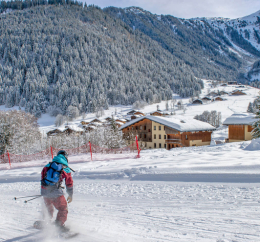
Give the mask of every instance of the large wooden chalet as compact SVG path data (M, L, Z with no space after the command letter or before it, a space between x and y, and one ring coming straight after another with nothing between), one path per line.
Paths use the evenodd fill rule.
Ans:
M177 147L184 147L195 146L210 145L211 139L211 134L216 128L210 125L210 124L193 119L186 120L180 120L175 118L171 118L151 116L144 116L131 121L123 125L120 129L123 132L124 138L128 140L130 145L134 140L135 136L138 135L138 139L141 146L148 149L155 148L164 148L169 149Z
M223 125L227 125L228 127L228 137L227 142L237 142L249 140L252 140L252 136L251 132L253 129L252 124L256 121L255 116L254 114L242 113L244 114L234 114L226 119L223 123Z

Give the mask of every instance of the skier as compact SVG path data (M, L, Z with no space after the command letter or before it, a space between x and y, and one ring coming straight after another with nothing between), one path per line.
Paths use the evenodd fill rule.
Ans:
M63 225L67 219L68 210L67 206L67 202L72 202L73 192L73 180L71 174L71 170L68 166L68 155L66 151L60 150L50 163L45 166L42 171L41 176L42 180L41 181L41 195L43 196L46 207L51 218L53 217L54 207L58 210L57 216L55 221L55 225L63 232L70 230ZM68 194L67 201L66 200L63 194L62 186L61 185L64 178L65 180L66 190Z

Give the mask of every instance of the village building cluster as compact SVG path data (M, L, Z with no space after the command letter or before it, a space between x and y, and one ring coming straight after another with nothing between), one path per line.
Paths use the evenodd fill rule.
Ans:
M232 96L247 95L246 93L241 90L237 89L236 89L229 93L222 90L223 91L217 91L219 92L213 91L209 93L204 97L200 99L196 99L192 101L192 104L202 104L212 102L219 101L223 101L228 100L223 96L227 95ZM244 88L244 86L239 86L240 88ZM223 83L222 85L224 85ZM227 85L226 83L225 85Z
M163 148L168 149L179 147L184 147L210 145L212 140L211 135L216 128L208 123L193 119L181 119L173 118L172 113L164 112L158 109L157 110L148 114L135 110L131 110L125 115L121 117L111 116L113 117L100 118L96 118L92 120L82 120L79 125L71 124L66 124L63 128L59 128L52 130L47 133L47 136L52 136L62 134L70 135L71 134L81 135L85 132L90 132L101 127L106 127L112 125L122 132L123 138L127 141L129 145L134 143L137 136L139 143L143 149ZM235 142L249 140L253 139L251 132L253 129L254 115L246 113L247 114L234 114L226 119L223 124L228 126L228 137L224 142ZM207 95L200 99L193 100L191 104L192 105L208 103L215 101L224 101L226 100L225 96L240 95L246 95L246 93L241 90L236 89L229 93L224 91L212 91ZM233 82L231 83L224 83L220 86L235 84ZM182 104L180 100L177 106ZM241 84L240 88L245 88Z

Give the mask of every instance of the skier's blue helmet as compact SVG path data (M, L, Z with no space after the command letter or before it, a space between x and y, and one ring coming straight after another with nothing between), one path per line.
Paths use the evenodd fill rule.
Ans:
M68 162L68 153L64 150L60 150L59 152L58 150L57 157L59 155L63 155L67 160Z

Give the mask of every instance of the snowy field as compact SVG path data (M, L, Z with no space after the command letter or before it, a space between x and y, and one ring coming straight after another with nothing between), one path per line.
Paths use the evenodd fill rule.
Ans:
M74 156L70 158L70 166L76 171L73 177L75 189L73 202L69 206L69 214L67 224L73 230L81 234L71 241L109 242L152 241L200 241L231 242L260 241L260 235L260 165L259 158L260 140L234 143L211 146L184 148L177 148L169 151L162 149L142 151L139 159L134 158L134 154L130 154L125 158L115 159L114 155L98 156L91 163L89 155ZM43 209L41 198L25 204L23 199L15 201L14 197L34 195L40 193L40 171L47 160L17 164L13 164L10 170L6 164L0 166L1 171L0 176L0 241L62 241L57 236L53 236L50 227L47 231L39 232L32 227L33 222L41 218Z
M103 155L93 154L93 162L88 154L69 157L70 166L76 171L73 175L74 181L74 195L73 202L68 205L69 211L67 224L72 230L81 233L78 237L71 240L82 242L150 242L178 241L237 242L260 242L260 163L259 158L260 140L233 143L199 147L177 148L172 150L158 149L141 151L141 158L135 159L136 153ZM41 219L44 210L41 198L24 204L24 199L14 201L14 197L35 195L40 193L40 173L43 166L51 160L40 160L31 162L13 163L11 168L6 164L0 164L0 241L16 242L14 241L43 242L52 241L57 242L62 240L55 235L52 226L43 232L35 230L32 225L36 220ZM249 102L253 102L260 90L245 86L242 90L248 95L242 96L224 96L226 101L216 102L200 105L191 105L188 98L182 100L187 111L176 110L176 118L184 116L192 118L204 111L211 111L215 110L222 113L222 122L234 113L246 112ZM39 119L40 129L44 132L56 128L53 124L56 119L46 114ZM212 89L211 82L205 80L205 88L200 97L204 97L209 92L219 90L229 92L235 90L238 86L217 87ZM119 117L125 115L132 107L117 106L105 111L104 118L116 113ZM212 136L213 140L223 141L228 135L227 128L222 126L215 131ZM158 104L152 104L139 111L147 113L155 111ZM86 120L91 120L95 118L95 114L87 114ZM165 101L159 104L161 110L165 111ZM79 124L82 119L80 116L73 124ZM178 102L181 97L175 96ZM2 105L0 109L5 109Z

